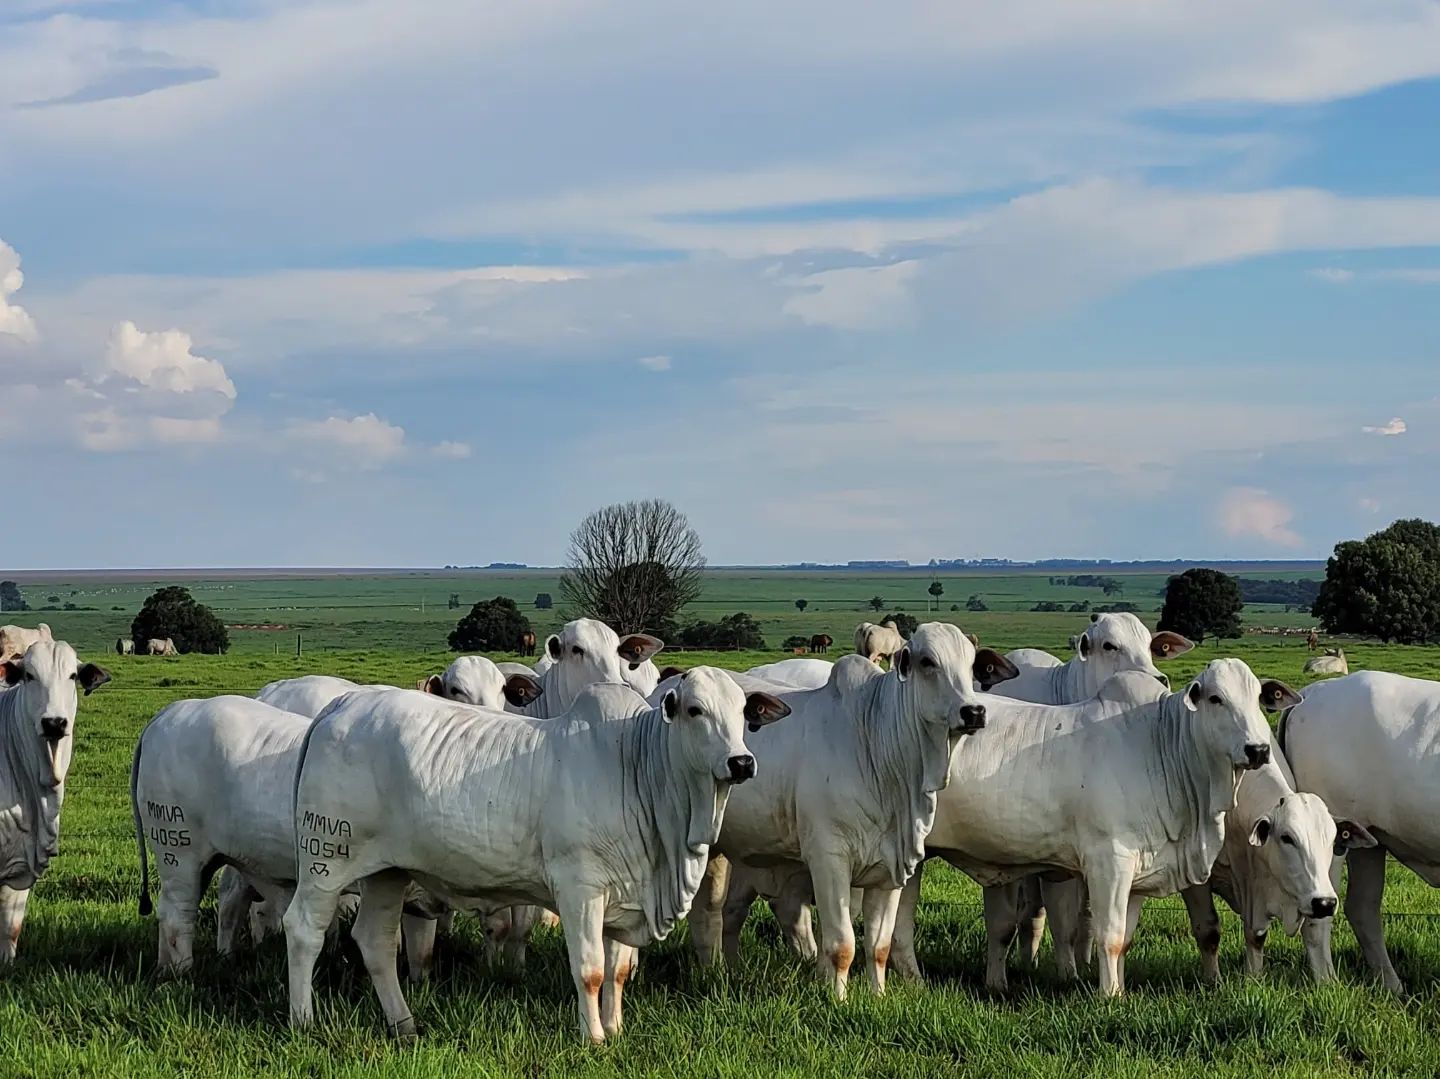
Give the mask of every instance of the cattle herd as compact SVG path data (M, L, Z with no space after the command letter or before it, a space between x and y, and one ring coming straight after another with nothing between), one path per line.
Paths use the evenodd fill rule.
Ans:
M158 882L158 965L176 975L191 966L198 908L212 877L221 874L217 948L228 955L246 924L253 939L286 934L291 1022L312 1022L312 969L343 908L390 1027L403 1036L416 1031L397 970L401 944L412 981L427 976L437 932L459 912L476 912L501 960L520 965L531 926L559 915L585 1038L598 1043L621 1032L621 995L643 945L665 938L683 918L701 963L734 957L752 900L766 897L790 946L843 998L856 952L854 921L863 922L865 975L879 993L888 975L919 978L913 932L922 862L942 857L983 886L988 986L1004 988L1008 955L1033 962L1048 919L1058 970L1071 978L1094 957L1102 993L1122 993L1126 952L1146 897L1182 894L1208 981L1219 977L1217 892L1243 921L1247 970L1258 974L1271 924L1302 934L1314 978L1334 979L1329 940L1342 864L1350 867L1345 909L1368 965L1390 990L1402 989L1385 950L1380 915L1387 852L1437 887L1440 880L1440 683L1377 672L1351 674L1297 693L1234 659L1217 659L1177 690L1155 664L1193 647L1177 633L1150 633L1134 614L1093 615L1068 662L1031 648L1000 655L948 623L924 623L906 641L891 625L858 627L855 656L789 659L743 672L655 667L662 641L581 618L547 639L533 667L467 656L410 690L315 675L268 684L257 696L176 701L151 719L134 750L130 789L141 882L140 914L151 914L151 871ZM5 685L0 706L0 964L13 959L30 890L55 854L78 700L111 677L48 632L1 628ZM1274 735L1264 711L1282 715Z

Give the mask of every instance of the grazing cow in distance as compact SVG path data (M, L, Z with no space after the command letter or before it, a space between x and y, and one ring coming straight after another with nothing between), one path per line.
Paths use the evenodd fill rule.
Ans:
M363 899L352 934L359 945L387 1019L398 1034L413 1037L416 1028L395 972L396 931L410 878L454 907L539 904L559 910L575 985L582 1036L597 1044L622 1032L622 988L634 968L636 948L667 936L689 909L734 790L758 773L741 732L784 718L789 709L766 692L744 693L721 671L702 667L689 672L654 709L625 685L592 685L556 722L540 723L398 691L366 691L347 696L316 721L307 738L295 785L296 828L304 871L285 917L292 1024L307 1027L314 1018L312 976L322 939L343 889L359 882Z
M523 656L534 656L536 651L536 636L534 632L527 630L522 633L519 654Z
M119 638L116 642L116 653L119 655L133 655L135 650L134 641L129 638Z
M1303 671L1307 674L1334 675L1349 675L1348 663L1342 648L1327 648L1325 654L1313 658L1304 665Z
M40 641L50 641L54 640L49 624L41 623L33 629L12 625L0 626L0 663L13 659L20 659L31 645Z
M824 654L828 652L833 643L833 637L827 634L815 634L810 638L809 649L810 652Z
M7 689L0 691L0 850L0 968L14 960L31 890L57 852L61 809L72 752L78 688L88 695L109 680L109 674L93 663L81 663L69 643L44 640L33 643L20 658L9 658L0 666Z
M150 656L178 656L178 651L172 639L167 637L163 639L149 639L146 644L146 654Z
M1311 629L1306 637L1307 650L1314 652L1319 646L1319 637L1315 630Z
M894 621L886 621L882 626L863 621L856 629L854 640L856 653L877 664L883 660L887 660L905 646L905 640Z

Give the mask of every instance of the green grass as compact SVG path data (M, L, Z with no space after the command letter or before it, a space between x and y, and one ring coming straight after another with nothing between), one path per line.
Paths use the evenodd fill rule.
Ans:
M983 989L983 933L977 888L945 866L927 869L917 937L927 986L900 986L875 999L859 977L851 1001L838 1006L783 949L768 914L752 917L740 969L704 972L693 965L683 933L646 951L639 980L626 992L627 1035L599 1051L580 1047L562 938L542 933L523 978L488 971L475 925L462 919L453 938L442 942L436 982L409 995L423 1035L413 1048L391 1043L364 973L343 953L323 962L317 991L322 1023L311 1033L287 1030L282 941L222 965L213 954L214 908L207 905L197 970L182 982L156 980L154 922L136 914L138 875L126 794L130 752L140 728L158 708L180 697L252 691L271 679L314 670L406 686L448 660L438 644L453 616L442 607L438 617L382 606L394 581L305 583L317 651L302 658L270 654L248 635L230 656L168 659L101 657L115 681L82 703L59 856L34 892L16 966L0 975L0 1075L140 1075L373 1074L379 1069L406 1076L647 1074L1020 1075L1359 1075L1440 1073L1440 896L1402 869L1393 869L1386 897L1388 944L1412 997L1397 1003L1369 985L1343 917L1334 934L1341 985L1320 989L1309 984L1300 943L1272 933L1265 978L1244 980L1238 922L1226 914L1221 987L1200 987L1195 950L1177 899L1149 903L1127 969L1130 994L1113 1002L1056 982L1047 946L1038 973L1012 972L1012 993L994 998ZM1085 621L1076 615L1032 615L1011 610L955 619L1001 649L1032 643L1056 649ZM1218 654L1239 654L1260 673L1300 684L1304 645L1294 639L1250 638L1200 650L1170 665L1178 681ZM1440 678L1440 649L1350 644L1351 664ZM715 598L716 609L778 610L798 582L772 578L757 585L746 578ZM835 589L856 587L848 580L799 586L833 606L815 615L840 641L859 615ZM84 614L40 616L93 652L116 628ZM255 621L271 620L297 582L246 582ZM774 653L685 654L680 661L743 667L780 657ZM1018 594L1030 583L996 577L993 589Z

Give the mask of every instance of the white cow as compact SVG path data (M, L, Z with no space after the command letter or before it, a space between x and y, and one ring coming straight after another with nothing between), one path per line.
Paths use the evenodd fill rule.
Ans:
M167 637L162 639L156 638L150 639L146 642L145 653L150 656L159 656L166 657L178 655L178 650L172 639Z
M794 658L754 667L747 672L751 677L778 685L804 689L818 688L824 686L831 676L834 664L830 661L811 658Z
M129 638L118 638L116 642L116 651L118 655L133 655L135 650L133 640Z
M9 964L15 957L30 891L57 852L61 809L73 748L73 733L77 710L77 686L87 695L109 680L108 673L93 663L81 664L69 643L41 640L32 643L20 658L3 661L5 690L0 691L0 858L0 966Z
M31 645L40 641L50 641L54 640L49 624L41 623L32 629L11 624L0 626L0 662L22 658Z
M889 659L904 647L905 641L894 621L888 620L880 625L864 622L857 626L854 639L856 653L876 663Z
M267 684L257 693L255 699L280 710L313 719L332 701L360 687L356 682L328 675L308 675L279 680Z
M772 722L788 712L781 702L764 693L744 694L718 670L697 668L654 710L626 686L596 685L580 695L566 715L547 722L458 706L401 691L367 691L345 697L317 720L308 738L294 793L302 876L286 916L292 1022L307 1026L313 1019L311 977L325 930L343 888L359 881L363 898L354 931L388 1020L402 1036L416 1030L395 973L396 929L410 878L455 907L532 903L560 909L577 993L582 1034L595 1043L621 1032L621 994L638 946L667 936L689 907L718 834L732 785L754 777L757 765L742 741L742 728Z
M1123 992L1123 957L1144 897L1168 895L1207 880L1222 845L1226 813L1233 807L1239 774L1269 761L1270 733L1260 707L1297 703L1299 698L1280 682L1260 683L1244 662L1216 659L1184 690L1141 705L1128 702L1162 691L1152 677L1139 671L1121 674L1093 701L1071 706L1046 706L982 698L992 720L955 758L926 847L987 886L988 985L1004 986L1004 952L1015 927L1017 882L1029 874L1056 871L1084 878L1093 905L1102 992L1113 995ZM1075 907L1059 902L1051 912L1058 960L1064 974L1074 953ZM913 950L913 934L897 932L897 949ZM910 907L918 890L918 874L905 899Z
M442 674L430 676L417 686L422 691L451 700L484 708L505 709L508 704L512 710L522 711L543 694L539 678L519 664L506 664L506 668L520 668L508 672L484 656L462 656L455 659Z
M936 794L948 780L950 755L961 737L983 727L987 715L974 686L976 664L1013 671L1002 657L987 650L980 653L955 625L928 622L895 654L888 674L860 655L841 658L825 688L810 690L771 687L794 714L785 725L754 735L750 744L761 765L760 779L733 795L717 850L732 862L762 868L781 867L809 872L819 914L823 948L820 971L839 998L845 997L854 950L851 887L862 888L869 978L882 992L898 893L918 865L934 812ZM703 959L712 960L721 936L712 893L703 890L690 924Z
M1145 671L1168 688L1168 679L1155 665L1155 660L1169 659L1191 650L1195 645L1183 636L1169 631L1151 633L1136 615L1129 613L1092 614L1090 626L1077 639L1074 657L1064 663L1041 649L1019 649L1005 655L1021 673L995 691L999 695L1042 704L1073 704L1094 698L1113 674L1131 670Z
M1280 724L1279 739L1299 786L1322 797L1336 818L1340 844L1349 848L1345 913L1369 967L1393 993L1404 991L1385 948L1381 913L1387 852L1433 887L1440 887L1440 682L1368 670L1306 688L1303 701Z
M1326 654L1310 659L1304 666L1303 672L1307 674L1334 675L1347 675L1349 672L1347 660L1342 649L1338 648L1326 649Z

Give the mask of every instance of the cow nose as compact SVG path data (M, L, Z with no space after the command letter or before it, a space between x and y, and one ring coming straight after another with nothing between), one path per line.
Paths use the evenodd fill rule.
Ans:
M1245 746L1245 752L1248 764L1251 769L1255 769L1265 766L1270 760L1270 747L1268 743L1252 743Z
M41 729L43 737L48 740L57 740L67 736L70 721L64 717L41 717Z
M727 763L731 780L736 783L741 783L754 777L756 773L756 765L755 758L748 754L729 757Z
M1332 897L1317 897L1312 899L1310 916L1319 919L1332 917L1335 913L1337 908L1337 899Z
M966 730L980 730L986 725L986 707L982 705L965 705L959 711Z

